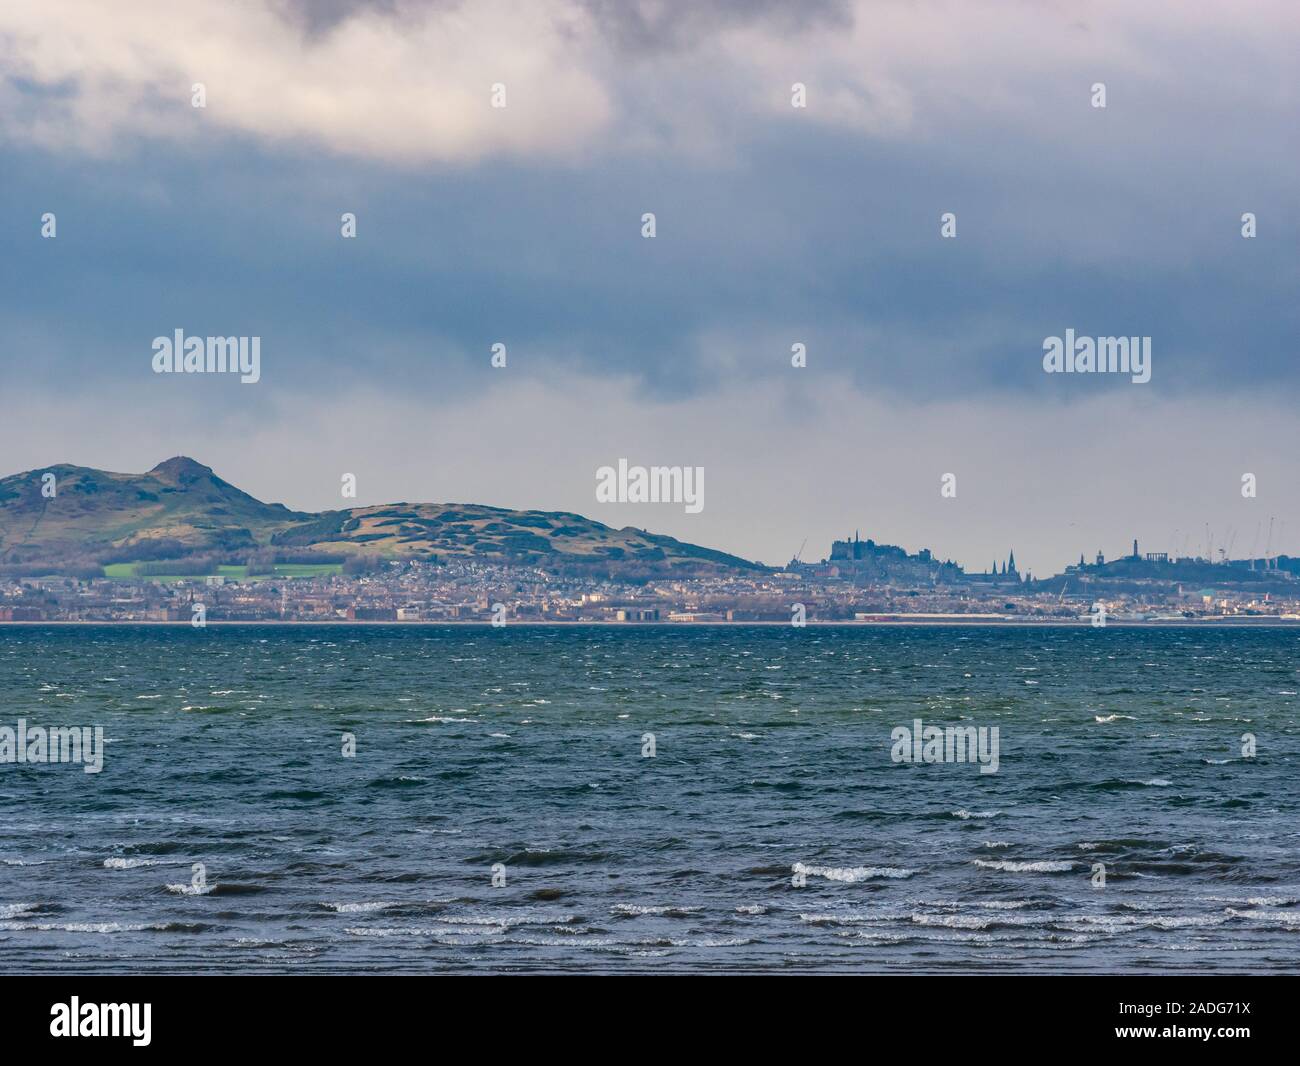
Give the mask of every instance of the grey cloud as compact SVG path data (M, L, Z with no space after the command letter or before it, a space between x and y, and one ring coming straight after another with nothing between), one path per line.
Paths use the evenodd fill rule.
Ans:
M847 28L853 24L853 9L849 0L814 0L793 4L785 0L579 0L605 37L623 50L647 53L678 49L698 44L710 34L729 29L758 27L777 34L797 33L813 29Z
M269 0L270 6L284 17L302 27L307 37L317 37L325 34L347 20L360 15L378 15L386 17L394 17L404 10L410 10L413 6L418 10L436 6L449 7L455 5L449 0L444 0L440 4L426 3L412 4L410 0Z
M577 0L576 9L586 13L601 35L619 49L630 52L653 53L697 45L710 34L729 29L755 27L782 34L853 25L852 0L810 0L792 5L787 0ZM319 37L353 17L375 15L390 18L422 18L462 8L467 0L269 0L275 8L304 29L309 37ZM556 18L564 18L563 6L556 8Z

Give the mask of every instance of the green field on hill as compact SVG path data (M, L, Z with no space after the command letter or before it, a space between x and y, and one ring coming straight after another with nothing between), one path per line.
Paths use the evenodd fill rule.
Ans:
M203 575L142 575L138 572L140 563L117 563L104 566L104 577L116 580L145 580L168 583L190 580L200 581L209 576L220 576L230 581L261 581L286 578L313 577L334 575L342 572L342 564L276 564L273 574L259 574L249 577L246 566L225 565L217 566L215 574Z

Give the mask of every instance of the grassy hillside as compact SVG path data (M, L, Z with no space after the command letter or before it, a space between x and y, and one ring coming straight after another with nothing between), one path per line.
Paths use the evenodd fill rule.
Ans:
M480 505L403 503L333 512L307 524L274 535L275 545L311 546L331 551L367 551L390 555L508 561L533 564L618 562L627 564L745 568L753 565L737 557L632 528L616 529L573 513L511 510Z
M292 511L280 504L265 504L217 477L209 467L178 456L143 474L121 474L62 464L0 479L0 567L28 569L54 563L64 570L91 573L104 566L112 577L168 576L160 561L189 559L176 573L190 573L206 559L209 572L241 566L255 557L267 572L308 573L319 567L336 567L341 558L360 555L392 558L457 559L564 569L688 573L758 568L741 558L633 528L616 529L576 514L453 504L397 504L317 513ZM46 474L55 475L55 495L42 494Z
M0 480L0 561L14 562L96 554L121 557L125 560L167 558L201 550L226 551L251 550L268 543L276 532L310 519L311 515L289 510L280 504L264 504L217 477L211 469L185 457L172 458L143 474L121 474L62 464ZM53 496L43 494L47 474L54 475Z

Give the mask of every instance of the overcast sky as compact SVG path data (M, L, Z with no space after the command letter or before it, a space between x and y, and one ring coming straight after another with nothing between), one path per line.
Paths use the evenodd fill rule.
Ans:
M831 538L855 531L982 569L1014 547L1019 565L1044 576L1085 553L1205 548L1206 532L1239 557L1264 547L1300 554L1300 60L1300 11L1294 3L1098 2L555 2L5 0L0 26L0 474L65 462L136 472L187 453L254 495L305 510L412 499L579 511L614 525L632 524L773 563L826 555ZM261 382L152 373L152 339L175 331L261 337ZM1043 340L1066 333L1151 337L1152 380L1043 373ZM596 469L625 456L632 464L704 466L706 506L596 504ZM358 500L339 498L342 473L358 475ZM1241 498L1244 472L1258 475L1258 498ZM342 213L357 215L357 238L340 237ZM942 213L957 214L957 237L940 237ZM940 498L942 474L956 474L957 498ZM807 345L807 368L790 367L793 343ZM489 366L496 342L507 345L507 368ZM807 108L791 107L793 83L806 85ZM57 215L57 237L41 238L44 213ZM657 236L641 238L643 213L656 214ZM1241 237L1243 213L1257 216L1255 238ZM506 107L491 107L493 84L505 84ZM207 107L192 107L193 83L203 83Z

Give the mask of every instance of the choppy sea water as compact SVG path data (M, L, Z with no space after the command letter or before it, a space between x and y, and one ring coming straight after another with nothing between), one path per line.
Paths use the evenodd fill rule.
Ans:
M1300 631L1155 628L426 627L422 626L0 627L0 725L102 725L108 742L101 774L73 765L0 765L0 972L848 971L963 972L1297 971L1300 967ZM999 727L998 773L970 765L893 763L890 730L919 718L929 724ZM355 757L341 755L343 733L356 735ZM1241 754L1245 733L1257 738L1254 758ZM1093 887L1095 863L1106 867L1105 888Z

